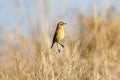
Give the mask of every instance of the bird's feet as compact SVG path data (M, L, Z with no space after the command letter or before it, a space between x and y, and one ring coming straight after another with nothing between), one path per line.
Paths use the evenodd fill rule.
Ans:
M63 47L64 49L64 45L60 45Z
M60 49L58 49L59 54L60 53Z
M64 47L64 45L60 43L59 43L62 47L63 49Z

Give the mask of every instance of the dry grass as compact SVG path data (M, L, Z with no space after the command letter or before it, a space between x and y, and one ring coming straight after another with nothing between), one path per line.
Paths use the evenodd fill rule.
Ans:
M75 39L67 38L65 38L63 42L65 46L65 48L59 53L57 52L57 48L54 46L53 50L49 49L50 46L47 41L45 42L46 38L50 40L47 34L42 34L41 36L33 37L25 37L20 33L16 33L17 37L17 45L13 45L13 43L5 44L7 49L5 51L7 57L5 58L5 62L1 61L0 62L0 80L120 80L120 21L115 15L111 14L106 14L109 16L106 18L101 17L103 16L97 15L96 17L92 16L88 17L81 15L77 16L76 19L77 23L81 25L82 26L82 30Z

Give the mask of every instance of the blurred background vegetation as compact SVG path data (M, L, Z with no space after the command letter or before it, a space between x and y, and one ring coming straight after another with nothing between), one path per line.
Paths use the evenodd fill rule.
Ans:
M120 0L60 0L62 1L54 0L1 0L0 3L0 80L120 80L120 7ZM59 54L55 45L51 51L50 47L55 29L58 21L62 21L61 20L67 23L65 27L65 37L63 41L61 41L65 46L64 50L61 47L61 53Z

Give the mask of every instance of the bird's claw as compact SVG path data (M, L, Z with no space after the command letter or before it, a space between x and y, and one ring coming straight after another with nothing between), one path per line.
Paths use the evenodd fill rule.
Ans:
M60 49L58 49L59 54L60 53Z

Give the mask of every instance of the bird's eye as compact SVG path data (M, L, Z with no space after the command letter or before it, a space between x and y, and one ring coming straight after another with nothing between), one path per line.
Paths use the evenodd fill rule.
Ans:
M63 25L61 22L60 25Z

